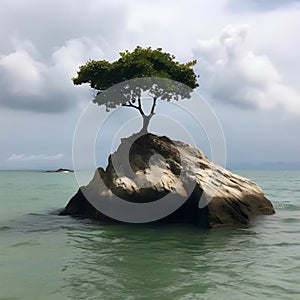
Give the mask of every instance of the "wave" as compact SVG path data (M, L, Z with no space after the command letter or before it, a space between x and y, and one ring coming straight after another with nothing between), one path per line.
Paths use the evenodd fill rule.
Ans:
M13 229L13 227L7 226L1 226L0 229L0 231L5 231Z

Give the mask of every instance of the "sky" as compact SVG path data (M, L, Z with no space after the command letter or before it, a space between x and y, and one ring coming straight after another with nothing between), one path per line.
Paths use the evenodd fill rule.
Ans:
M199 87L196 92L206 100L215 114L223 133L226 144L226 160L229 167L283 162L292 165L300 160L300 75L300 45L299 41L300 21L300 1L282 0L265 1L251 0L220 0L210 1L198 0L160 1L85 0L0 0L0 169L43 169L61 167L72 167L72 147L75 130L82 113L91 102L94 93L88 86L74 86L71 81L80 66L90 59L105 59L111 61L118 58L118 53L126 49L132 50L138 45L143 46L160 47L173 54L182 62L197 59L195 70L199 76ZM101 157L99 164L105 164L107 150L96 149ZM166 132L171 136L177 138L175 130ZM114 134L106 131L106 135Z

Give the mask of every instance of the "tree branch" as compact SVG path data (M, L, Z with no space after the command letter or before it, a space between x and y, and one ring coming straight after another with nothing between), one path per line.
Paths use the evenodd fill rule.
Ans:
M138 97L138 106L133 104L130 100L129 100L122 104L122 106L127 107L131 107L136 109L139 110L140 113L143 117L145 114L142 108L141 101L140 97Z
M142 108L142 106L140 96L138 96L138 108L142 116L143 115L144 117L145 114Z
M122 106L128 107L132 107L139 110L139 107L135 105L133 105L131 101L129 101L122 104Z
M151 111L151 112L149 113L154 114L155 109L156 105L157 98L155 97L153 97L153 101Z

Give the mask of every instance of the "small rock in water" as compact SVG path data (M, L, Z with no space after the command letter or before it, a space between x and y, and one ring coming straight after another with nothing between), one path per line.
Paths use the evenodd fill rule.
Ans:
M50 170L44 171L47 173L67 173L74 172L74 171L70 169L60 168L56 170Z

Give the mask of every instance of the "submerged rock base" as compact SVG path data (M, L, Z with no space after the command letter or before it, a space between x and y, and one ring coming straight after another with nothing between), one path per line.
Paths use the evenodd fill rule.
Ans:
M124 139L115 153L109 156L109 161L106 170L98 168L95 173L94 177L88 185L80 188L60 214L106 221L117 221L95 208L100 203L112 203L117 197L133 203L148 203L162 199L167 195L173 197L174 201L181 201L182 205L172 212L155 222L180 223L193 223L202 227L213 228L246 225L256 216L263 215L270 215L275 213L272 203L266 197L256 183L233 173L209 161L200 150L182 142L172 140L167 137L160 137L149 133L142 136L134 136ZM93 201L89 198L93 194Z

